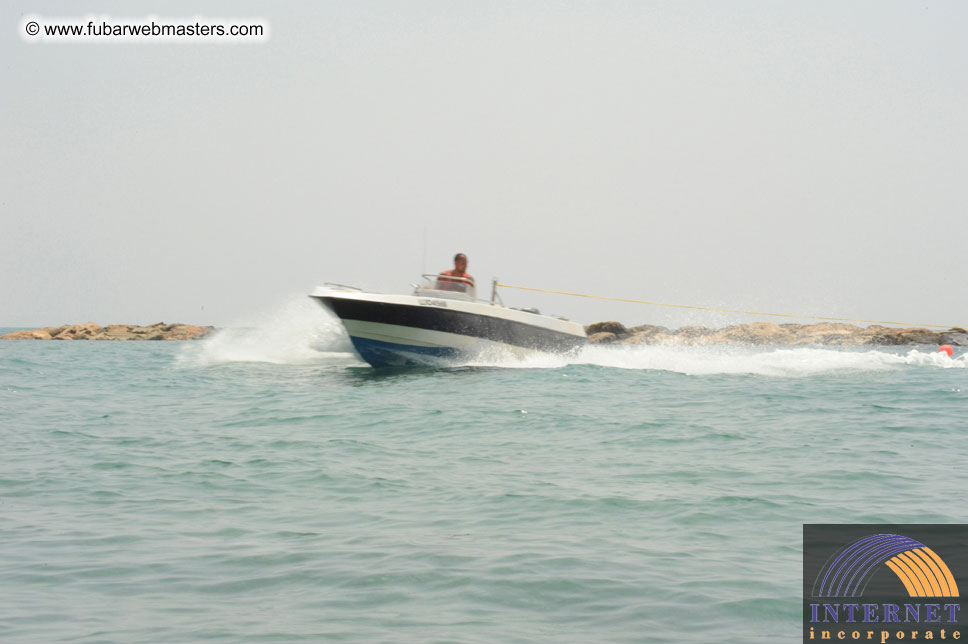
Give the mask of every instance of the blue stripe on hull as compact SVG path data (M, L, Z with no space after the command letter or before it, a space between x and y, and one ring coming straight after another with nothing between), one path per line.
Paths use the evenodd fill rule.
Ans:
M356 350L367 363L374 367L401 366L432 365L440 364L441 360L458 358L462 354L456 349L448 347L429 347L386 342L365 338L351 336L351 340Z

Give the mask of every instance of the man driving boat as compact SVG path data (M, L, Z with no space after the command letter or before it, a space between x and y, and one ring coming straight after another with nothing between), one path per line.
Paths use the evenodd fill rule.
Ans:
M475 287L474 279L466 270L468 262L466 254L459 253L454 256L454 268L443 271L438 275L436 282L436 288L439 290L447 290L468 293L473 295Z

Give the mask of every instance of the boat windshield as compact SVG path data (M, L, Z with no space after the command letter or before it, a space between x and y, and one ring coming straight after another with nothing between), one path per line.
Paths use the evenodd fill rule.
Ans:
M421 283L415 287L414 294L442 298L469 300L474 300L476 296L476 291L473 281L460 277L437 274L423 274Z

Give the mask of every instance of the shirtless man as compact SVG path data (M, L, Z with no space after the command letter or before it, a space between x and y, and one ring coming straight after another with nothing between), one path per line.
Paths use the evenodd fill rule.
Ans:
M466 270L468 261L466 255L462 253L458 253L454 258L454 268L441 272L436 281L436 288L440 290L447 290L463 292L473 292L475 286L473 277ZM449 277L461 278L463 279L448 279Z

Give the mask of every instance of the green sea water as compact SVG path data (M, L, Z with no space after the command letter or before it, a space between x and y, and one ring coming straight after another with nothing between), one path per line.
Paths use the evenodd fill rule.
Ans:
M373 370L359 363L331 319L301 310L266 329L228 330L198 342L1 342L0 351L0 641L7 642L760 642L796 641L800 637L801 539L803 523L968 522L965 423L968 406L968 363L962 351L949 358L930 347L847 350L812 348L590 348L577 358L416 369Z

